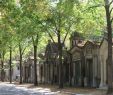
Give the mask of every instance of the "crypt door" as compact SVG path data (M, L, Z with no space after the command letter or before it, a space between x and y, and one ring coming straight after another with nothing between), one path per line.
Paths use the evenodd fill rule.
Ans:
M76 86L80 86L80 82L81 72L81 66L80 62L81 64L80 60L76 61L75 62L75 80Z
M87 83L90 88L91 87L93 83L93 60L91 59L87 59L87 80L88 78Z

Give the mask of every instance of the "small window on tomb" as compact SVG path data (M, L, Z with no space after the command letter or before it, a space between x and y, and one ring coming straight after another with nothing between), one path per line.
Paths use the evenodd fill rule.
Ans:
M17 66L17 70L20 70L20 68L21 67Z
M86 50L87 55L88 54L92 54L92 50L91 46L88 46Z

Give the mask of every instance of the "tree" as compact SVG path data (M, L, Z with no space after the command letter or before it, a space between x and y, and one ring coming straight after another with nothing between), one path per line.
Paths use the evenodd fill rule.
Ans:
M53 6L51 7L50 5L50 14L51 12L50 16L48 16L46 21L44 22L46 23L42 23L46 29L46 31L49 35L53 42L56 42L54 38L53 37L53 33L55 37L56 35L58 46L58 53L59 69L59 88L63 88L63 82L64 78L63 75L64 77L63 72L63 48L65 48L65 41L68 35L71 31L71 27L73 24L74 23L77 21L73 19L73 9L74 1L72 0L71 1L67 0L64 1L64 0L60 1L55 5L57 6Z
M4 82L5 75L4 68L5 55L7 50L7 35L8 37L7 33L4 33L4 31L1 31L0 35L1 33L0 38L0 53L1 59L0 57L1 61L1 81Z
M14 38L13 40L15 40L15 46L17 46L19 51L19 55L20 69L20 85L22 82L22 77L23 79L22 71L22 67L23 55L25 51L27 46L28 46L29 40L28 38L27 40L27 34L25 33L24 32L25 29L23 28L27 25L27 21L25 17L22 17L22 11L19 7L15 5L15 8L14 6L13 10L10 15L10 21L9 22L14 32L14 36L13 34Z
M34 78L34 84L37 85L37 53L37 47L39 40L41 36L40 34L42 33L40 21L44 18L43 11L45 11L45 15L47 13L45 9L46 4L45 1L39 0L33 1L23 0L19 0L18 4L17 2L16 4L15 0L8 0L4 1L1 1L2 5L1 7L0 5L0 14L1 12L4 17L5 15L4 21L5 19L5 24L1 23L1 27L4 27L6 30L6 27L2 25L7 25L5 26L12 28L7 31L9 31L8 33L4 32L5 35L8 34L6 35L10 34L9 32L13 31L14 35L12 36L14 37L13 41L15 41L15 45L17 48L18 46L19 52L20 69L20 83L22 83L22 66L23 54L27 46L29 41L32 41L34 50L34 73L35 71ZM10 43L10 41L12 42L12 37L10 36L8 36L8 46L10 49L10 81L11 83L11 69L12 53L12 46L14 43ZM2 40L5 41L4 39ZM3 42L5 43L7 42Z
M108 40L108 58L107 63L108 69L107 67L108 71L108 90L107 94L110 95L112 95L113 94L113 90L112 81L113 81L112 72L113 67L112 60L112 22L111 15L112 9L110 9L110 7L113 2L113 0L111 2L108 0L104 0L105 4L106 20L107 22L107 26Z
M112 8L113 0L98 0L92 3L96 5L94 5L89 8L93 9L91 8L95 9L93 8L99 8L97 7L101 8L101 9L103 12L102 7L103 5L105 9L105 10L103 14L105 13L106 15L107 31L108 37L107 41L108 39L108 52L107 67L107 77L108 81L107 79L108 87L107 95L108 93L108 95L112 95L113 93L112 79L113 81L112 73L112 69L113 69L112 65L113 67L112 62L112 23L113 17L112 19L112 14L113 6ZM104 5L103 3L104 1ZM104 21L103 19L102 21Z
M43 33L41 22L44 18L45 20L45 17L48 13L46 11L47 6L45 1L39 0L30 1L26 0L20 0L20 5L22 9L23 13L23 16L28 19L28 22L24 30L27 35L27 38L30 39L31 39L34 51L34 84L35 86L38 85L37 72L37 49L39 44L39 40L41 37Z

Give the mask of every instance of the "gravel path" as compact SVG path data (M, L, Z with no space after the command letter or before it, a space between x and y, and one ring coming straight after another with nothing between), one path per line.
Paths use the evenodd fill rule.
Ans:
M5 83L0 83L0 95L107 95L105 94L106 92L107 91L99 90L94 90L90 91L90 88L87 92L86 94L83 90L80 89L80 91L76 89L74 91L68 92L67 90L65 91L66 90L62 91L63 90L59 91L55 90L54 92L49 89L51 88L46 87L48 88L37 87L39 88L30 88L18 85L11 84ZM82 94L76 94L78 93L84 93Z
M0 95L58 95L59 92L52 92L48 89L40 88L31 88L29 89L24 87L20 87L16 85L3 83L0 83Z

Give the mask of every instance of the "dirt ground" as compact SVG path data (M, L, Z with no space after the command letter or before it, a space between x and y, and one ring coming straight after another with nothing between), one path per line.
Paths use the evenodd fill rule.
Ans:
M106 95L106 90L99 89L93 88L81 88L67 87L62 88L64 89L59 89L58 86L54 85L50 85L46 84L44 85L40 84L37 86L32 85L34 84L23 84L21 85L17 83L14 83L17 85L22 87L33 88L45 88L50 89L50 90L55 92L59 92L59 95Z

